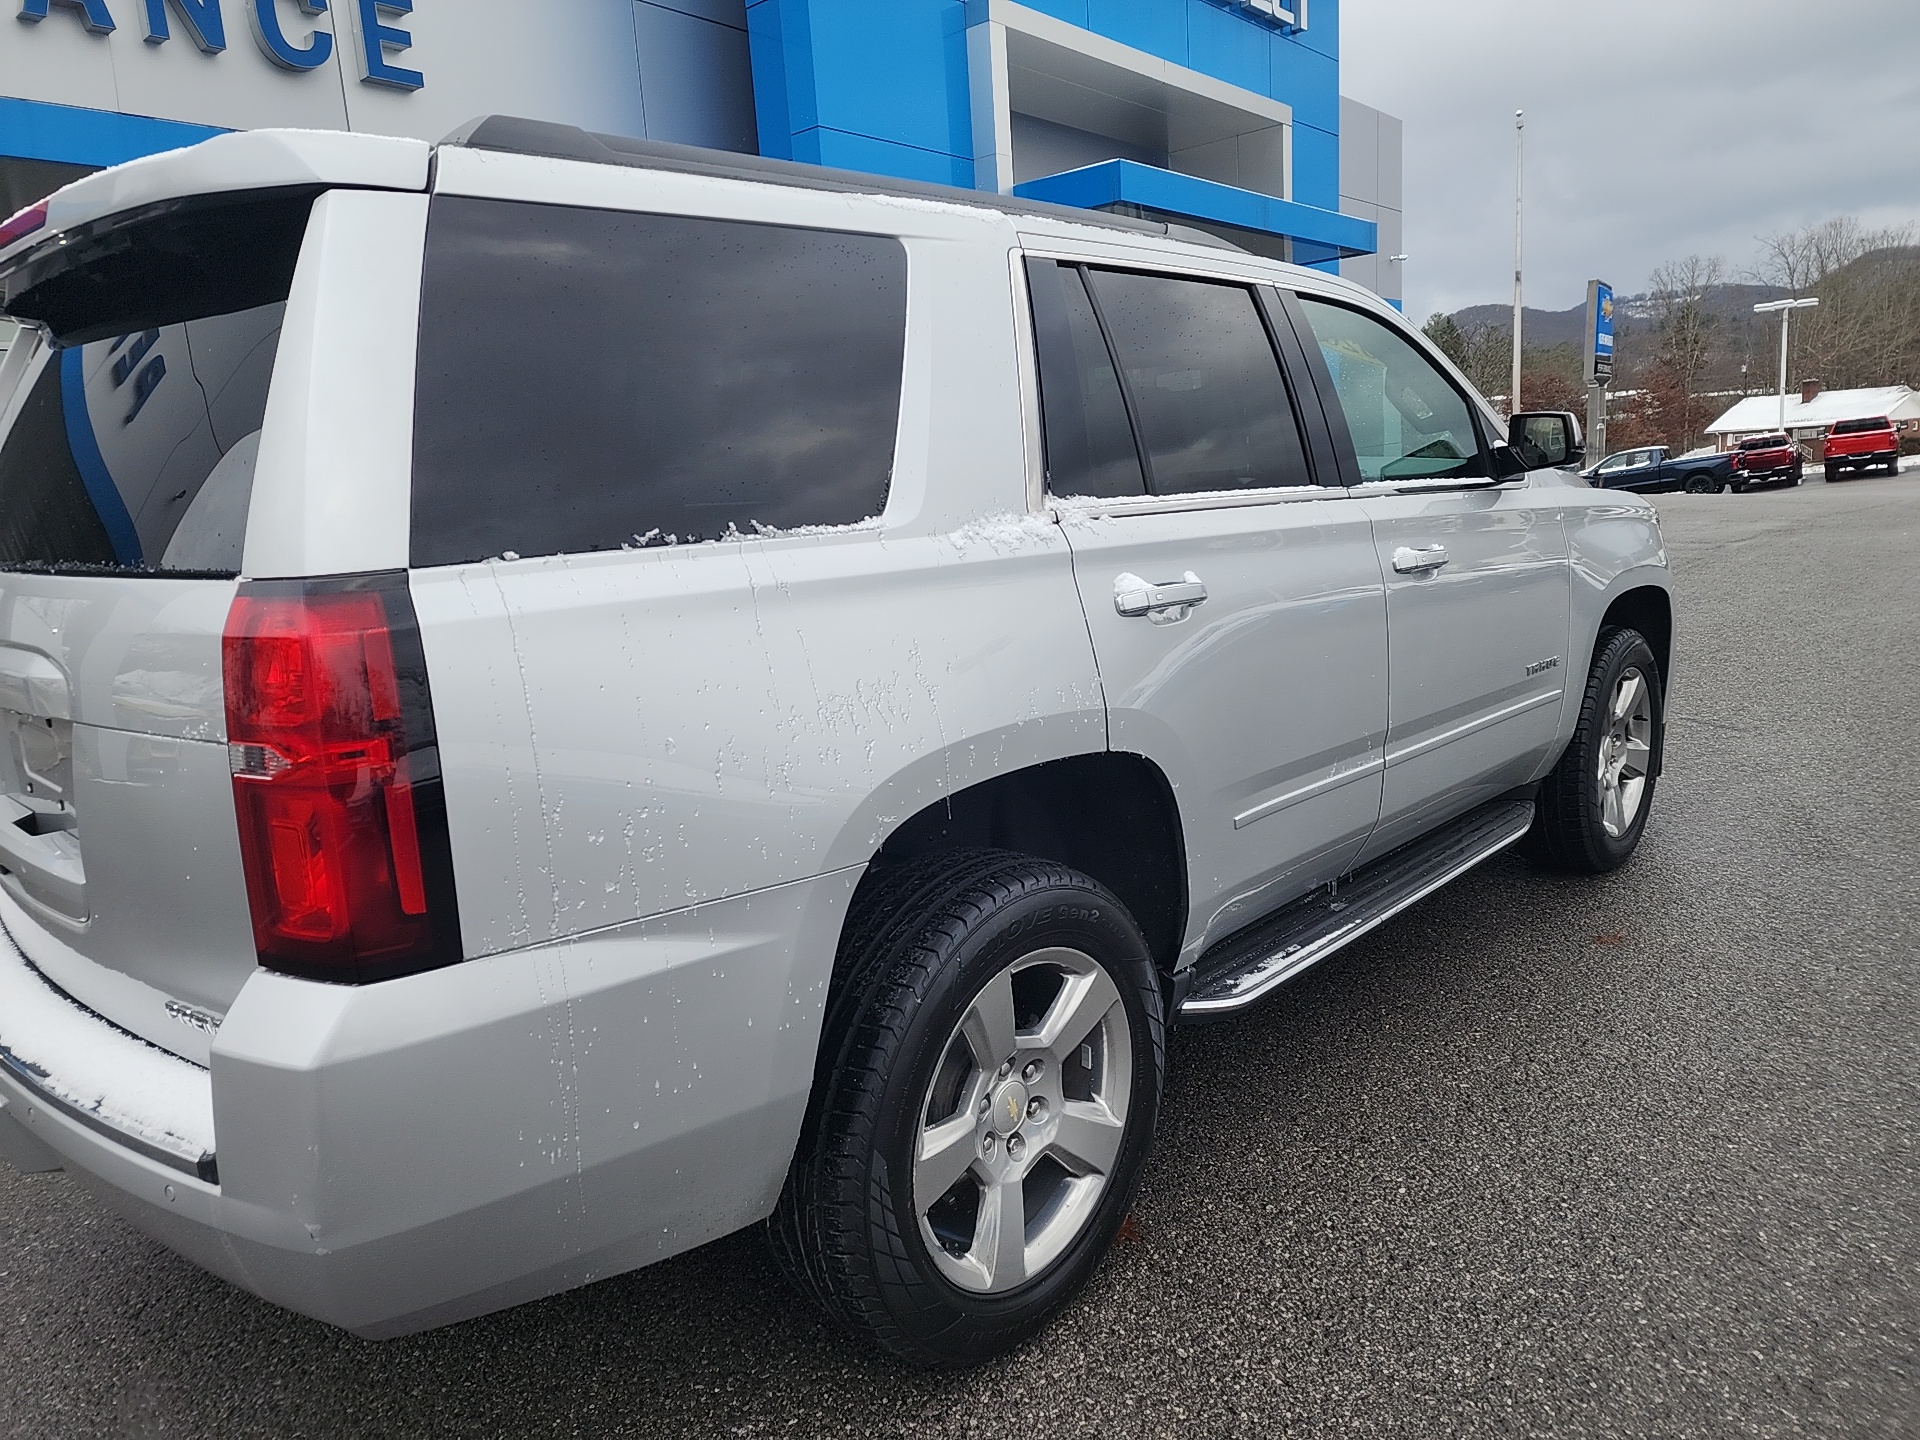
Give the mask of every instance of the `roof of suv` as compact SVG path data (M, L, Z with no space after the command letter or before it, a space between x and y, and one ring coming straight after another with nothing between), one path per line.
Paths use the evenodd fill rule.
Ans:
M1204 229L1032 200L996 193L812 165L788 160L590 132L572 125L498 115L479 118L457 129L440 143L450 146L758 182L833 192L916 198L1132 232L1171 237L1216 248L1241 251L1241 247Z

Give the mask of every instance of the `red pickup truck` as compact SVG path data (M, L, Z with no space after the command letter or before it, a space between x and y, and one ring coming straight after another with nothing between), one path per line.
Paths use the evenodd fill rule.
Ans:
M1899 465L1899 441L1891 421L1885 417L1837 421L1832 427L1825 442L1824 459L1825 479L1832 482L1848 471L1866 472L1882 466L1888 474L1898 473Z
M1741 439L1732 453L1733 479L1736 491L1754 485L1785 481L1797 486L1801 483L1808 453L1786 434L1775 433Z

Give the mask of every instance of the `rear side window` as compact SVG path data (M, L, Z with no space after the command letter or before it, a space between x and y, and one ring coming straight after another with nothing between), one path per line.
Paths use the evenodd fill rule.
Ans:
M2 288L13 314L30 323L16 343L32 347L0 452L0 567L84 572L234 574L240 566L254 467L287 296L313 196L285 193L177 203L100 225L9 273Z
M442 196L433 203L425 267L417 400L412 560L422 566L716 538L771 529L853 524L882 512L890 483L904 358L907 261L897 239L714 220Z
M1089 271L1093 292L1131 395L1135 422L1155 493L1163 494L1312 485L1297 423L1276 355L1251 290L1239 285L1118 271Z
M1044 260L1027 261L1039 367L1049 493L1060 496L1115 498L1145 494L1145 483L1121 386L1079 268Z
M1302 295L1298 298L1328 367L1352 439L1363 481L1481 477L1486 474L1476 425L1466 399L1422 352L1387 324L1362 312Z

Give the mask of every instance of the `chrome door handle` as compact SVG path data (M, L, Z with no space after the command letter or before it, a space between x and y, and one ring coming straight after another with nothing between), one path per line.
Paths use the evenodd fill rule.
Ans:
M1397 573L1411 574L1435 571L1446 565L1450 559L1445 545L1432 545L1424 547L1398 547L1393 554L1393 568Z
M1188 570L1180 582L1153 584L1131 573L1124 573L1115 579L1114 603L1117 614L1127 617L1147 616L1156 624L1176 623L1186 618L1193 607L1208 600L1208 591L1197 575Z

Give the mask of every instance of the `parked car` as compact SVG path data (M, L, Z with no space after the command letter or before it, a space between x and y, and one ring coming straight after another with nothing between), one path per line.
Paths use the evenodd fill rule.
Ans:
M1666 447L1647 447L1615 453L1582 474L1598 487L1652 493L1683 490L1689 493L1718 493L1726 490L1734 479L1731 457L1715 454L1674 458Z
M1867 473L1879 467L1889 474L1898 474L1900 451L1898 435L1890 419L1886 417L1836 421L1827 437L1824 450L1824 478L1831 483L1849 472Z
M0 1143L26 1167L67 1166L134 1225L243 1288L368 1337L408 1333L620 1273L763 1221L787 1276L843 1323L918 1363L974 1362L1029 1337L1085 1283L1131 1206L1160 1111L1168 1024L1229 1017L1482 860L1522 841L1544 864L1590 875L1625 863L1641 840L1659 776L1673 628L1666 554L1651 506L1579 483L1571 416L1499 417L1424 337L1359 286L1116 216L494 118L442 144L297 131L236 133L81 179L0 233L0 308L27 324L0 377L0 923Z
M1784 433L1748 437L1739 441L1731 454L1736 489L1743 489L1762 484L1780 483L1801 484L1810 455L1805 448Z

